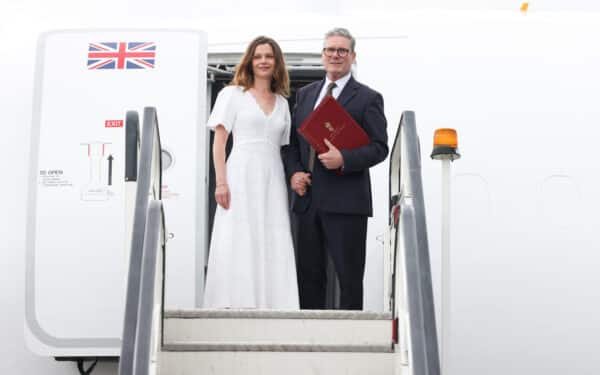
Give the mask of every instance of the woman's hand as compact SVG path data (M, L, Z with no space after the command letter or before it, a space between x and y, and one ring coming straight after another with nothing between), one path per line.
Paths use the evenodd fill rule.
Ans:
M215 190L215 197L216 201L219 205L225 209L228 209L230 204L230 193L228 185L225 183L220 183L222 184L217 184Z

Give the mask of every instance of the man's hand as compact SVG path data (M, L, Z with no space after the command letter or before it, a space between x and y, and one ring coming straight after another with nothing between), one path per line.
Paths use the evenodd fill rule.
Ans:
M311 176L309 173L301 172L297 172L292 175L290 181L291 189L297 193L298 195L303 196L306 192L307 186L311 184Z
M326 139L323 140L328 147L330 149L326 152L318 155L319 159L325 168L332 170L336 170L342 167L344 163L342 154L333 144Z

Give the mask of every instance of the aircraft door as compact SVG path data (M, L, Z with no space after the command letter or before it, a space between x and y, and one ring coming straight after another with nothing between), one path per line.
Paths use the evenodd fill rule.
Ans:
M25 328L28 345L34 352L55 357L84 355L99 356L118 356L121 341L129 245L127 227L125 176L125 115L128 110L142 111L145 106L157 107L164 162L162 194L170 235L166 265L166 303L168 307L193 307L195 286L193 258L197 240L204 237L196 213L204 198L204 166L197 163L197 150L205 150L205 133L198 130L204 123L206 86L206 61L207 41L204 32L169 30L87 30L50 31L40 37L37 50L27 215Z

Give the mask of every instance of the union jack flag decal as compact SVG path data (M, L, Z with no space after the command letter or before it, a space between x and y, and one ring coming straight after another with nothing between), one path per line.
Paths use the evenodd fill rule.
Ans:
M153 69L155 64L156 46L155 42L104 42L102 43L89 43L87 66L89 70L104 69Z

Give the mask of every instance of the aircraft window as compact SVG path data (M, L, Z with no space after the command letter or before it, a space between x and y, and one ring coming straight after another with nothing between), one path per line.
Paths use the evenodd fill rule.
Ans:
M174 159L172 155L169 151L168 151L164 149L161 150L162 156L161 154L162 160L162 170L165 171L169 169L173 164L174 163Z

